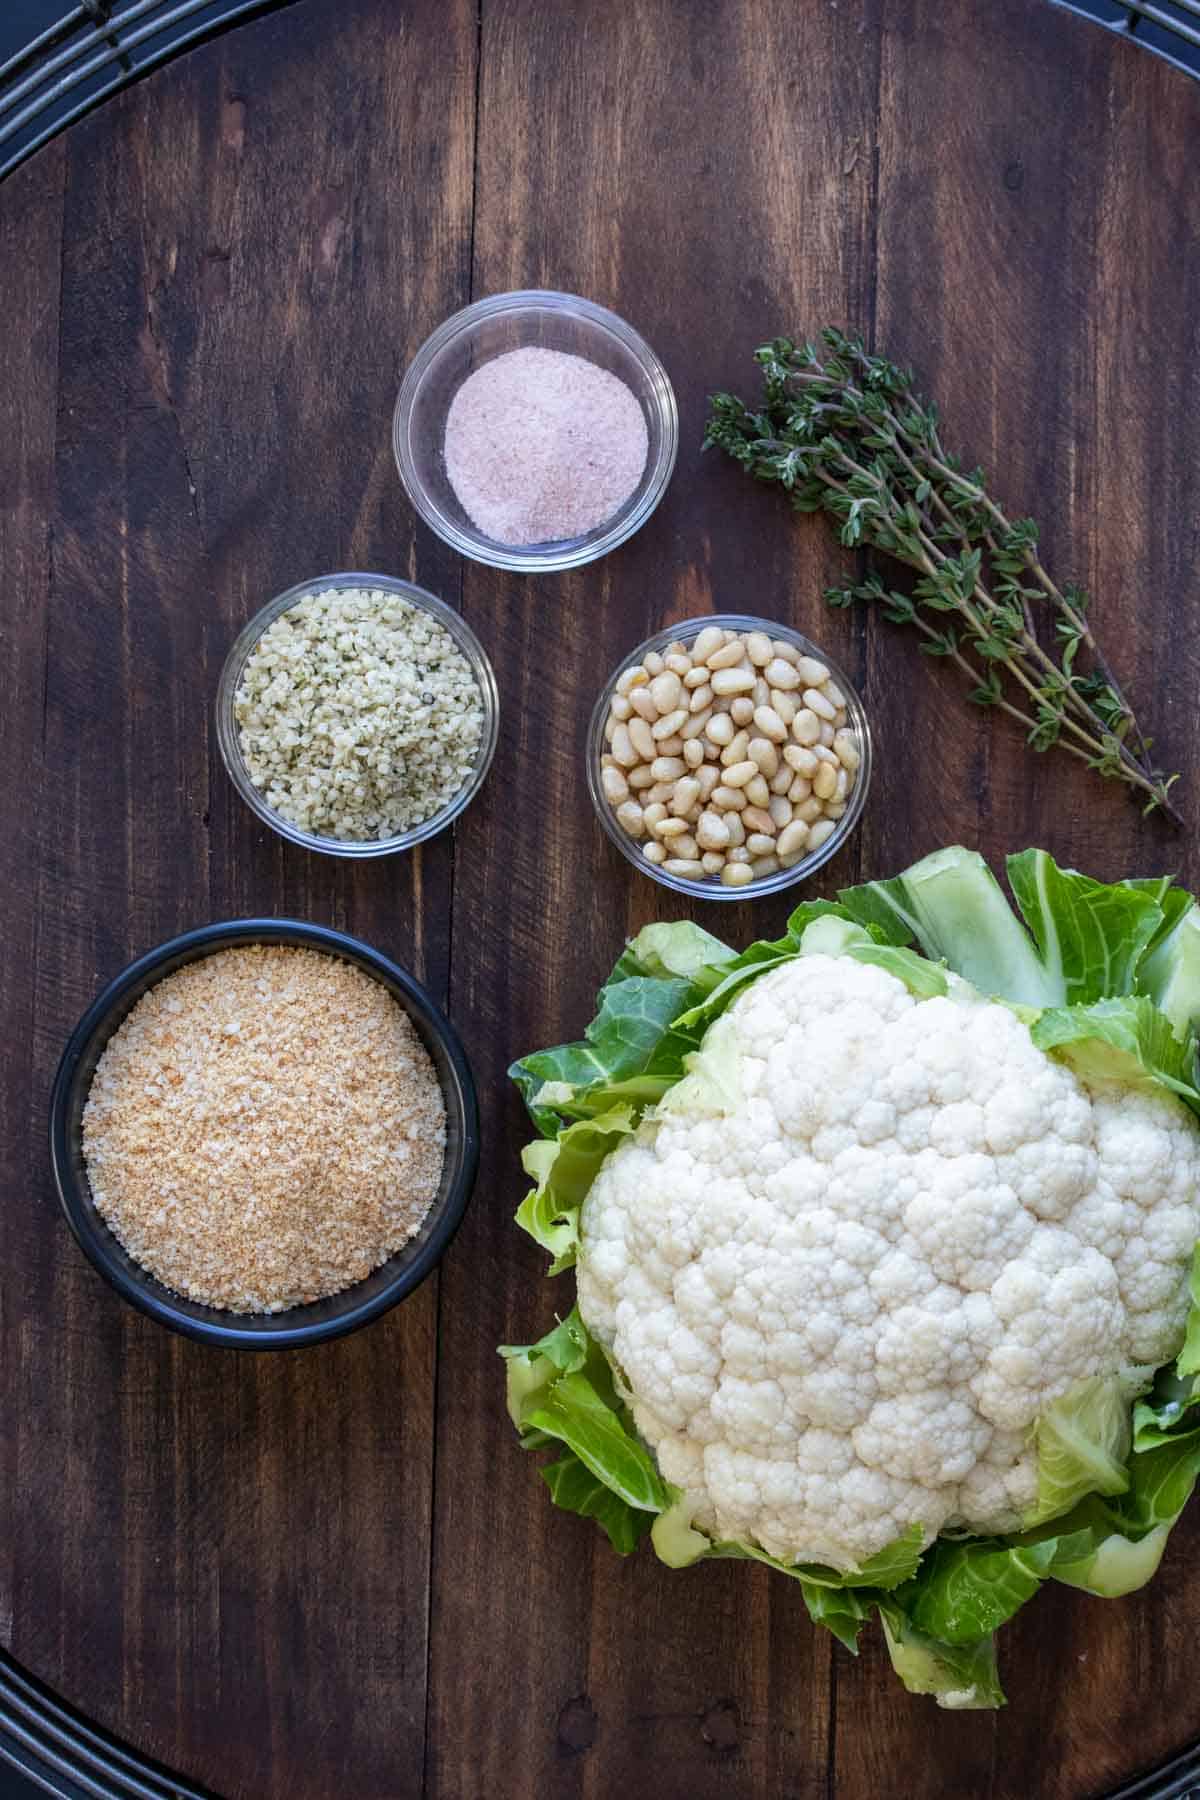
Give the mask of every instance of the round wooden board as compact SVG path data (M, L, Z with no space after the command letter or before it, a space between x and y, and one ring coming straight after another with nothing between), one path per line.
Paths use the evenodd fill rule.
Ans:
M948 1715L900 1691L873 1637L857 1663L812 1630L787 1582L731 1564L672 1575L647 1553L620 1562L589 1524L557 1513L503 1416L495 1344L534 1336L566 1302L513 1225L524 1123L503 1071L514 1053L578 1032L626 932L678 909L607 847L588 810L579 751L595 685L625 648L671 619L722 606L790 618L856 672L880 732L879 772L864 826L820 892L960 839L997 856L1030 842L1103 876L1171 869L1200 882L1193 846L1061 758L1034 759L896 632L823 609L821 589L847 566L831 535L698 450L709 389L752 384L751 349L770 335L844 321L919 370L955 444L986 463L1014 508L1041 517L1048 563L1081 579L1197 819L1200 449L1200 86L1041 0L643 0L564 7L550 0L310 0L204 48L78 126L0 189L0 770L0 1184L0 1640L27 1669L103 1725L227 1800L546 1800L875 1797L1073 1800L1111 1789L1200 1735L1193 1648L1200 1621L1200 1509L1178 1528L1154 1586L1119 1604L1047 1592L1004 1634L1005 1713ZM47 1085L64 1036L97 987L137 951L210 918L269 912L307 916L373 940L442 996L472 1055L485 1109L485 1161L472 1211L439 1276L381 1324L318 1352L243 1358L173 1338L121 1305L85 1264L54 1209L43 1142ZM216 674L235 629L268 596L307 575L349 566L409 575L463 608L495 661L504 704L501 747L489 785L454 836L408 858L355 866L303 856L261 831L222 777L209 724ZM434 324L475 295L537 284L579 291L620 310L656 345L678 389L684 435L674 486L648 528L600 567L538 582L463 565L414 523L391 463L390 410L405 362ZM735 940L779 927L783 904L697 912Z

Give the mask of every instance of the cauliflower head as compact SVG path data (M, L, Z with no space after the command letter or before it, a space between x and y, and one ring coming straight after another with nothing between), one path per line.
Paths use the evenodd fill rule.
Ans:
M1084 1078L1037 1047L1017 1013L952 978L948 995L921 999L885 968L818 953L789 961L749 984L710 1030L689 1074L605 1160L581 1208L577 1277L580 1316L612 1360L623 1396L665 1479L683 1492L696 1524L716 1539L751 1542L778 1559L854 1569L916 1525L927 1543L949 1526L981 1533L1013 1531L1029 1516L1038 1488L1033 1426L1053 1402L1093 1377L1137 1377L1178 1350L1188 1307L1187 1265L1200 1230L1200 1130L1170 1093Z

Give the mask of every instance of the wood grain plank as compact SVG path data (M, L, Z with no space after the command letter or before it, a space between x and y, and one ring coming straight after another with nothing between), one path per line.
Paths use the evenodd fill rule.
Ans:
M421 576L454 599L451 559L417 534L390 461L389 419L401 368L435 321L466 298L471 201L476 22L469 6L354 4L296 9L209 46L92 118L70 140L57 466L59 551L51 612L46 769L36 797L47 820L38 873L43 947L31 1060L37 1112L60 1041L91 993L134 952L209 917L289 913L347 927L395 955L442 997L447 988L452 847L445 841L412 858L354 866L290 851L255 823L223 777L208 727L217 670L237 627L270 596L302 577L356 565ZM22 1481L12 1500L13 1649L33 1671L133 1742L227 1796L419 1793L422 1784L437 1284L366 1333L319 1351L252 1359L177 1341L119 1305L51 1218L40 1153L33 1190L43 1211L26 1292L12 1293Z
M19 1367L21 1330L18 1296L38 1253L44 1217L28 1203L40 1176L42 1139L30 1136L29 1121L42 1102L28 1051L34 1013L34 982L39 936L36 883L29 878L39 859L42 820L31 799L41 791L42 735L46 666L46 617L53 551L54 497L54 443L58 366L58 324L64 156L59 145L22 170L0 193L0 266L4 271L6 329L0 336L0 562L7 596L0 617L0 797L0 905L5 925L5 948L0 963L0 1189L0 1264L7 1276L0 1288L0 1370ZM0 1644L11 1645L18 1568L10 1518L25 1473L16 1431L0 1428Z
M819 595L841 561L835 547L700 450L708 391L754 379L753 346L781 329L851 316L871 278L875 9L654 4L590 8L584 26L552 5L496 4L484 4L474 295L539 284L584 293L627 316L661 354L677 389L682 425L678 472L656 517L607 561L572 576L512 580L472 567L463 604L495 660L504 701L501 746L491 784L460 830L452 995L485 1095L485 1195L446 1264L443 1290L430 1725L430 1794L448 1797L607 1796L627 1788L688 1800L740 1793L825 1794L830 1642L814 1636L796 1596L743 1567L670 1574L647 1552L621 1563L590 1524L555 1513L530 1461L517 1452L501 1404L497 1342L528 1340L571 1304L570 1278L546 1288L540 1257L509 1222L522 1191L517 1152L527 1129L503 1073L514 1053L579 1033L625 936L650 918L678 916L689 907L635 874L600 834L582 783L583 731L601 678L637 641L672 620L723 607L790 619L856 667L856 623L826 613ZM740 940L783 922L784 900L770 907L695 905L710 929ZM485 1596L494 1654L461 1665ZM824 891L855 873L852 854L832 867Z
M1195 712L1176 698L1194 688L1198 644L1195 605L1197 272L1178 244L1195 241L1200 209L1186 173L1200 115L1196 88L1123 44L1033 0L1002 9L895 0L887 7L881 81L877 347L916 367L927 392L940 403L946 444L983 463L1015 515L1038 515L1047 566L1091 588L1098 632L1129 681L1171 767L1185 769L1184 806L1195 818L1197 754ZM1011 1705L999 1717L938 1715L897 1689L877 1640L856 1665L839 1664L835 1758L837 1792L883 1792L895 1767L911 1771L905 1792L925 1797L1095 1794L1160 1759L1200 1729L1200 1716L1176 1647L1182 1601L1168 1583L1196 1541L1192 1522L1182 1525L1161 1582L1122 1603L1105 1603L1060 1589L1044 1594L1001 1634L1002 1670ZM1170 869L1196 880L1190 836L1141 818L1122 793L1059 754L1035 758L1001 720L967 710L954 673L921 657L906 633L872 622L868 685L887 752L863 833L863 857L880 874L955 839L979 847L995 861L1030 842L1103 877ZM1168 1693L1151 1721L1137 1704L1152 1670Z

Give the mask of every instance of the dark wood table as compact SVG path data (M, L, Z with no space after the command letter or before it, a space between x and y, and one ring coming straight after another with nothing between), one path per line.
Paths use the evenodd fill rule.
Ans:
M812 1630L788 1583L738 1565L671 1574L646 1553L619 1561L588 1523L556 1513L503 1416L496 1346L547 1325L555 1300L534 1247L513 1228L524 1120L503 1072L514 1053L576 1033L626 932L679 909L610 850L590 814L580 768L584 722L601 674L662 623L716 607L765 611L810 631L856 672L879 729L879 771L862 831L816 884L822 892L959 838L996 855L1031 842L1102 875L1173 868L1200 882L1192 834L1174 835L1062 758L1033 759L898 633L824 610L820 590L846 566L830 534L698 451L708 390L752 382L751 349L776 332L847 321L920 370L959 440L1044 527L1049 562L1082 578L1198 820L1200 637L1200 87L1041 0L593 0L309 0L193 54L77 127L0 189L0 1383L0 1640L28 1670L144 1751L231 1800L555 1800L1084 1796L1103 1792L1199 1735L1200 1507L1177 1530L1156 1584L1122 1604L1048 1592L1004 1636L1007 1712L950 1716L900 1692L873 1637L857 1663ZM122 1305L83 1260L56 1213L43 1140L48 1081L66 1033L99 985L141 949L199 922L259 912L303 916L355 931L402 960L443 999L469 1047L483 1098L486 1154L472 1210L439 1275L380 1324L318 1352L240 1357L174 1338ZM463 608L496 663L504 711L490 784L455 833L412 857L355 865L300 854L256 826L218 766L209 718L216 676L235 629L267 598L301 577L351 566L409 575ZM473 296L538 284L586 293L627 315L664 357L681 401L683 451L669 496L643 533L598 567L542 581L461 563L414 521L391 461L390 412L403 366L430 329ZM784 901L699 914L737 940L779 927Z

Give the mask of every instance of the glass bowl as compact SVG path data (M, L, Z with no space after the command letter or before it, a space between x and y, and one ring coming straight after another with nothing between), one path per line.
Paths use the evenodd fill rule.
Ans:
M451 316L421 346L404 376L394 412L393 446L400 477L410 500L426 524L461 555L495 567L524 572L553 572L578 567L605 555L639 529L657 507L674 469L678 445L678 415L674 393L664 367L646 342L619 316L585 299L552 291L531 290L508 293L484 299ZM524 546L505 546L482 534L465 513L448 480L443 451L446 417L453 397L469 373L501 353L532 346L572 353L595 363L623 380L640 403L649 438L646 464L636 490L611 518L584 536Z
M753 899L785 889L807 878L837 854L858 823L865 804L872 771L872 744L867 715L852 684L824 649L782 622L747 615L713 614L681 622L655 635L624 657L603 688L591 716L586 743L586 778L593 805L604 831L629 862L643 874L678 893L705 900L734 901ZM800 653L823 662L846 699L848 725L858 736L861 760L854 787L850 790L844 813L826 842L791 866L738 887L725 886L717 875L691 880L667 872L664 868L648 861L641 851L642 840L634 839L621 828L601 785L601 757L606 748L604 730L618 679L626 669L639 665L650 652L662 654L671 643L691 644L703 629L715 626L744 633L761 632L770 638L787 641Z
M473 1187L479 1155L477 1092L458 1034L415 978L365 943L331 929L293 920L249 919L209 925L166 942L137 960L110 982L84 1014L66 1046L54 1080L50 1114L50 1152L55 1183L68 1224L90 1261L125 1300L166 1327L212 1345L248 1349L296 1348L338 1337L370 1322L414 1290L439 1261L459 1225ZM434 1063L446 1109L446 1149L438 1195L414 1238L361 1281L334 1295L272 1314L238 1314L192 1301L163 1285L127 1253L93 1204L82 1148L82 1114L99 1058L109 1040L145 991L184 965L215 952L247 944L295 945L346 959L386 988L404 1009Z
M494 672L479 640L459 614L422 588L402 580L369 573L343 572L308 580L287 590L259 611L239 633L228 654L219 679L215 707L216 736L221 757L231 781L252 811L282 837L304 848L341 857L365 858L405 851L439 833L456 820L477 793L488 773L496 748L499 728L499 702ZM480 692L484 721L472 773L454 798L426 820L404 832L382 839L346 840L309 833L273 809L251 779L242 753L234 703L245 665L260 637L280 615L314 594L333 589L381 589L397 595L432 615L449 632L470 666Z

